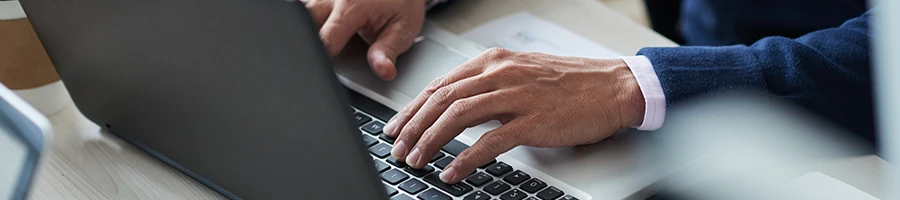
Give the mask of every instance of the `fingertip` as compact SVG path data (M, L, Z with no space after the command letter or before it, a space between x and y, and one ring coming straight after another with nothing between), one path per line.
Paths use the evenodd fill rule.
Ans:
M328 35L324 34L320 34L320 39L322 43L322 45L326 48L324 49L328 52L329 56L333 57L337 54L335 49L331 44L331 42L329 42Z
M395 78L396 74L396 67L393 61L392 61L386 57L383 57L376 59L373 69L380 79L387 81L393 80Z
M454 180L455 177L457 173L454 167L452 166L450 166L441 173L439 177L443 182L451 184L455 183Z
M394 119L392 117L392 119L387 122L387 123L383 128L383 133L387 135L395 138L397 137L395 133L394 134L396 127L396 123Z
M420 149L416 147L410 152L406 158L405 162L410 166L413 168L422 168L420 167L419 166L420 163L419 163L421 155L421 153Z
M406 145L403 140L397 140L397 142L392 150L392 155L395 159L399 161L403 161L407 157L408 149Z

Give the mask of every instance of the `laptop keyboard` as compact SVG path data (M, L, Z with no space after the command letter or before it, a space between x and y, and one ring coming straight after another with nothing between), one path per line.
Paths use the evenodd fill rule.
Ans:
M363 141L374 161L374 166L379 173L391 200L449 200L453 199L478 200L498 199L503 200L577 200L577 198L567 194L559 188L549 185L543 181L500 161L494 160L478 169L472 174L459 183L450 185L443 182L439 179L439 173L458 155L469 146L457 140L453 140L442 148L440 152L436 154L426 166L421 169L414 169L394 159L390 154L394 140L381 132L385 123L358 110L353 115L356 122L363 135Z

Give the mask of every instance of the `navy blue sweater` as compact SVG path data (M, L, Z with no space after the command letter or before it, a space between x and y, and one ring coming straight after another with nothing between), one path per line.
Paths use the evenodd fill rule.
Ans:
M713 47L695 46L661 48L651 47L643 48L637 53L649 58L659 77L666 97L667 104L672 108L685 99L721 90L742 88L763 90L798 104L852 131L860 134L870 139L874 139L874 130L870 66L870 38L869 23L870 13L849 20L839 27L817 30L794 39L778 36L766 37L748 46L740 45Z

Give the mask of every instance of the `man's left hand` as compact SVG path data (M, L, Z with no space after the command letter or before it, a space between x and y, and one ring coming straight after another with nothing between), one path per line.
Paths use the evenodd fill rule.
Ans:
M392 153L397 160L405 160L407 164L415 168L421 168L446 144L467 128L492 120L498 120L504 125L486 133L474 144L459 155L439 176L444 182L457 183L477 168L505 152L519 145L539 147L558 147L594 143L610 136L617 130L638 125L642 122L645 103L636 80L624 61L620 59L596 59L556 56L537 53L518 53L503 49L494 48L458 67L451 72L434 81L409 104L389 121L383 132L397 138Z

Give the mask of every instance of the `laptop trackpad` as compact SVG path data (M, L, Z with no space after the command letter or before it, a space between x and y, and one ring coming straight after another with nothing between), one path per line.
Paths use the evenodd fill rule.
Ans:
M461 64L469 60L469 59L448 49L444 46L426 38L415 45L405 54L398 59L398 74L395 80L386 84L399 90L404 93L414 97L419 93L433 80L449 72Z
M381 81L370 69L366 59L367 45L359 39L353 39L336 59L336 71L341 77L342 81L346 86L394 109L398 110L408 103L416 96L433 80L447 73L461 64L469 60L469 58L452 50L446 46L427 38L426 38L413 45L411 49L398 58L397 65L398 74L393 81Z

